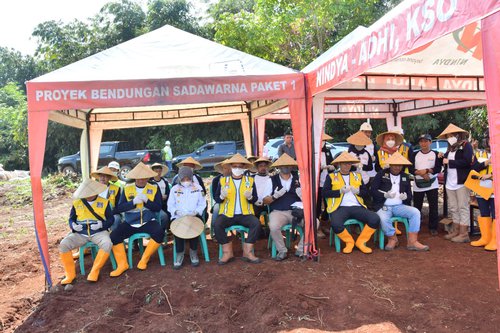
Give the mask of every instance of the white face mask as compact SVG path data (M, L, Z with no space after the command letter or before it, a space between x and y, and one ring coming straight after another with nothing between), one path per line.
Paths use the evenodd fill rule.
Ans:
M185 187L189 187L192 183L191 181L184 181L180 183L182 184L181 185Z
M458 139L454 136L450 137L447 140L450 145L455 145L453 144L457 143Z
M233 175L238 176L236 177L243 175L243 174L245 170L246 169L240 168L232 168L232 171Z
M365 146L362 146L356 145L354 146L357 151L359 151L363 150Z
M387 147L392 148L395 146L395 141L393 140L390 140L386 141L386 143Z

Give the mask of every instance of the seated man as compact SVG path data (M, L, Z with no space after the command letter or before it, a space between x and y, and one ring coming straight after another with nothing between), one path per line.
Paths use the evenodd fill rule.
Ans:
M277 253L275 260L280 261L286 259L288 250L285 245L281 231L282 227L293 222L294 218L292 211L294 204L301 202L302 193L299 180L296 173L292 174L292 169L299 167L297 162L287 154L283 153L271 166L278 169L279 173L271 177L272 185L271 208L271 212L269 216L269 222L270 234L276 245ZM301 238L297 247L296 256L303 257L303 239Z
M241 225L250 229L243 247L243 260L252 263L259 263L262 261L253 254L254 245L258 238L261 232L261 226L259 220L254 216L253 204L257 199L257 193L253 177L243 175L244 171L253 165L240 154L235 154L224 163L231 165L232 175L220 179L220 185L216 190L214 197L215 201L220 204L219 215L214 223L215 238L222 246L223 256L217 264L222 265L226 264L234 258L232 244L228 239L225 228L235 225Z
M164 229L168 229L170 221L170 214L167 208L167 201L169 197L170 191L170 186L168 181L165 176L169 170L167 166L159 163L154 163L150 168L156 173L155 177L151 178L149 182L152 184L156 184L159 188L161 192L162 200L162 209L160 212L161 220L161 224Z
M259 217L262 211L266 209L265 205L268 205L272 200L271 196L273 188L271 178L268 173L269 168L272 163L269 159L260 157L253 162L257 172L254 176L254 181L256 186L257 194L257 200L254 205L255 216Z
M224 163L227 161L225 160L215 164L214 167L215 171L219 173L219 175L215 176L212 181L211 188L211 195L214 202L211 213L212 213L211 224L211 229L213 229L213 224L218 216L220 207L219 203L215 201L214 196L217 189L220 185L220 179L223 177L227 177L231 176L231 165Z
M372 249L366 246L366 242L370 239L380 224L380 219L376 213L372 212L367 209L363 198L369 194L363 181L362 175L358 172L351 170L352 165L361 162L348 152L343 152L331 163L339 167L339 170L332 173L327 177L323 190L323 195L327 200L327 210L332 228L339 238L346 243L343 253L351 253L355 245L362 252L367 254L372 253ZM343 225L349 219L355 219L365 224L361 233L355 243L352 236Z
M392 250L399 244L395 229L390 219L394 216L408 218L409 222L407 249L415 251L428 251L429 247L418 242L418 233L420 229L420 221L421 215L419 210L411 206L412 196L409 174L402 172L404 166L409 166L412 164L397 151L384 161L389 167L388 169L380 170L374 179L371 188L374 208L379 216L383 232L388 238L388 242L384 249L388 251Z
M107 230L113 223L113 214L108 200L97 195L106 189L106 185L100 184L91 179L87 179L81 184L73 195L76 200L74 200L69 219L69 225L72 232L62 240L59 246L60 256L65 272L65 277L61 282L63 285L72 283L76 276L76 270L73 256L71 251L80 247L91 241L99 247L98 253L94 261L92 269L87 278L88 281L97 282L101 269L109 257L112 246L109 234Z
M171 195L168 200L168 207L173 221L184 216L196 216L201 219L206 206L206 201L200 185L193 183L193 171L188 167L181 167L178 174L181 182L173 186ZM198 241L198 237L193 238L191 239L183 239L175 236L175 244L177 253L174 264L174 269L180 269L182 265L184 257L184 246L185 240L190 241L190 258L192 266L199 266L199 259L197 253Z
M113 211L119 201L121 196L121 188L113 182L117 182L118 178L115 173L109 167L104 167L92 173L91 177L96 179L98 182L107 186L105 190L98 195L104 198L109 200L110 206ZM114 212L114 221L111 230L114 230L121 222L121 215Z
M113 251L117 264L117 269L111 272L111 277L116 277L120 275L129 268L123 243L123 240L137 233L148 233L151 238L137 267L142 270L147 269L147 264L151 256L158 248L163 240L165 232L157 220L157 215L162 206L161 193L158 186L148 183L148 180L157 174L147 166L141 162L127 174L127 178L135 180L135 183L127 184L124 189L124 193L121 198L115 210L117 213L125 212L125 223L121 223L111 234L110 237L113 244Z

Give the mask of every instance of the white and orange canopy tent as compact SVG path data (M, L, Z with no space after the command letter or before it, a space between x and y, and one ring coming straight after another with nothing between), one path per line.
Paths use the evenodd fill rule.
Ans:
M270 101L283 100L294 114L305 113L304 74L168 26L166 26L34 79L27 83L28 97L28 116L29 152L36 235L48 284L51 285L47 232L44 219L41 180L48 120L54 121L83 130L81 144L83 175L88 177L90 171L96 169L103 130L124 128L237 120L241 122L247 153L251 154L251 114L263 108L273 110Z

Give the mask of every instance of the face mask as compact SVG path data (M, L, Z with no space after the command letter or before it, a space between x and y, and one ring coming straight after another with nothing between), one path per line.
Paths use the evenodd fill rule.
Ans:
M286 174L290 174L291 170L291 168L289 167L281 167L280 170L281 173Z
M246 169L240 168L232 168L232 172L235 176L239 177L238 176L244 175L243 174L245 170Z
M395 141L394 140L390 140L386 142L387 147L392 148L394 147L395 143Z
M185 187L189 187L192 183L191 181L183 181L185 182L181 182L181 185Z
M447 140L450 145L454 145L458 141L456 137L454 135L453 137L449 137Z
M363 150L365 146L360 146L356 145L354 146L357 151L359 151Z

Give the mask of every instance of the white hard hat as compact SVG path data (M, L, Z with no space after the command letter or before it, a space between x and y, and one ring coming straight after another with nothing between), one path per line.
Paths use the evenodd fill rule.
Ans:
M168 139L166 142L165 140L165 145L170 145L171 143Z
M373 131L372 127L369 122L365 122L363 123L362 123L359 130L362 131Z
M391 132L395 132L400 134L403 135L404 135L404 131L401 127L397 126L393 126L395 127L392 127Z
M120 164L116 161L111 161L108 165L109 168L113 168L119 170L120 168Z

